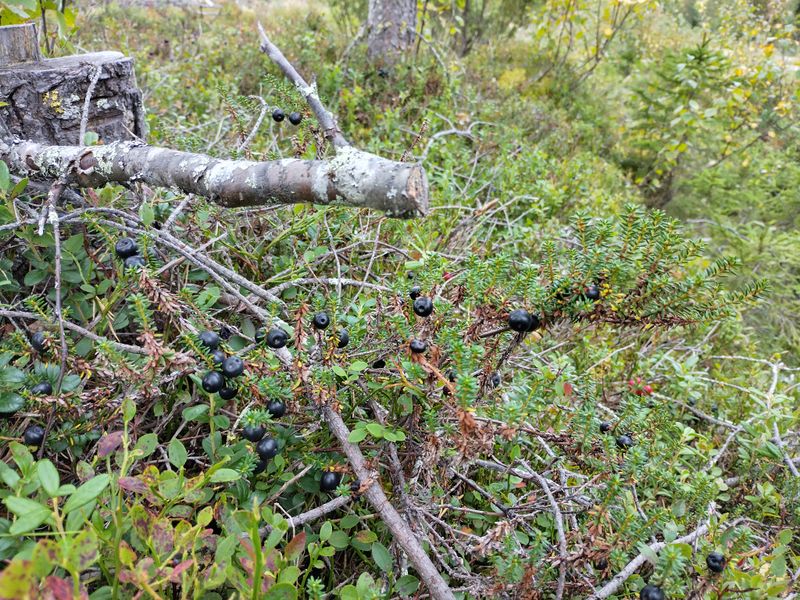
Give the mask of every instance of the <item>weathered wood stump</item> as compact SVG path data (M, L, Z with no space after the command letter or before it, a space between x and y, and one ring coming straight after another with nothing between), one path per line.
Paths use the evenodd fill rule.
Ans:
M87 131L95 132L105 142L144 138L146 134L142 96L136 84L133 60L117 52L104 52L41 60L38 55L35 29L32 25L0 27L0 47L8 50L0 52L0 136L13 136L46 144L63 145L80 144L79 135L86 95L99 68L98 80L92 92L88 115Z

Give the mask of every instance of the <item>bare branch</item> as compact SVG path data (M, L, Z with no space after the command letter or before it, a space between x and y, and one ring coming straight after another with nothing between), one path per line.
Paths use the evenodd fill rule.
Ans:
M420 577L427 587L432 598L436 600L455 600L454 594L437 569L410 528L387 498L382 487L366 464L365 459L360 449L348 439L350 432L340 415L331 407L326 405L323 409L324 416L333 435L337 438L357 477L363 482L372 481L364 494L393 535L395 540L404 550Z
M177 151L128 141L87 148L76 146L49 146L27 141L5 144L0 140L0 160L4 160L14 172L32 177L59 178L70 174L70 182L82 187L100 187L108 183L130 184L138 181L157 187L175 188L206 197L226 207L260 206L278 204L311 203L376 209L395 217L414 217L428 210L428 186L424 170L420 165L395 162L348 146L340 148L335 157L328 161L292 159L263 162L217 159L204 155Z

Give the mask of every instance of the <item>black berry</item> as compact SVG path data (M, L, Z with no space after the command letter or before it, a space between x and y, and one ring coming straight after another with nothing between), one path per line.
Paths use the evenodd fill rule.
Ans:
M23 434L23 441L25 445L38 447L42 445L45 435L45 430L40 426L34 425L27 428Z
M285 114L283 110L279 108L276 108L272 113L272 117L275 122L281 122L285 119Z
M534 317L526 309L517 309L510 312L508 318L508 325L511 330L518 332L526 332L531 331Z
M212 360L215 365L222 365L226 358L225 353L221 350L217 349L212 352Z
M502 380L500 375L498 372L494 372L491 376L489 380L489 382L492 387L498 387L501 383Z
M585 297L590 300L598 300L601 294L598 285L592 284L587 287L585 293Z
M223 386L219 391L219 395L221 399L226 400L230 400L237 396L238 390L235 386Z
M600 424L600 431L603 433L607 433L610 431L612 427L612 423L608 421L605 421Z
M631 436L627 434L623 434L616 438L616 443L619 448L624 449L630 448L635 444Z
M138 254L138 248L136 243L133 239L127 238L122 238L115 243L115 252L117 256L123 260L135 255Z
M339 331L339 337L337 347L341 349L346 347L350 343L350 338L349 333L343 329Z
M410 288L409 295L412 300L416 300L417 298L421 296L422 291L420 286L419 286L414 285L411 289Z
M141 268L146 265L146 261L142 256L138 255L133 255L135 256L130 256L125 259L124 263L125 269L134 268Z
M242 432L242 436L247 440L254 443L259 442L264 436L266 431L263 425L248 425L243 428Z
M663 591L659 587L654 585L648 584L640 591L640 600L665 600L665 595Z
M331 471L327 471L322 474L320 482L320 487L321 491L326 492L330 492L335 490L339 485L343 476L340 473Z
M217 333L210 331L204 331L199 335L199 339L202 345L203 345L210 350L215 350L218 348L220 341L220 337Z
M202 380L202 388L209 393L215 393L222 389L224 382L224 377L220 372L214 371L209 371L204 376Z
M372 364L372 368L377 369L382 369L386 367L386 363L384 359L378 359Z
M273 400L267 405L267 410L270 414L272 418L277 419L283 416L286 412L286 406L284 402L280 400Z
M715 573L721 573L725 568L727 561L724 555L718 552L711 552L706 558L706 563L709 570Z
M413 305L413 309L414 313L421 317L426 317L432 314L433 310L433 303L431 299L427 297L421 296L414 300Z
M427 348L427 344L423 341L418 339L412 339L409 344L409 347L412 353L419 354L425 352Z
M283 330L279 328L273 328L268 331L266 338L267 343L271 348L278 349L286 346L288 339L288 334Z
M42 352L45 347L45 337L43 332L38 331L33 333L30 337L30 343L34 350L38 352Z
M222 364L222 371L225 376L229 378L239 377L244 372L244 362L237 356L231 356L224 360Z
M319 330L324 330L329 326L330 322L330 318L326 312L321 312L314 315L312 323L314 327Z
M267 461L276 456L279 452L278 444L273 438L269 437L261 440L256 447L256 451L263 461Z
M31 394L38 396L48 395L52 393L53 389L49 381L45 381L34 385L31 389Z
M253 475L257 475L265 471L267 466L267 462L263 460L259 459L255 466L253 470Z
M292 112L288 115L288 119L291 124L296 126L300 124L302 120L302 116L300 113L296 112Z

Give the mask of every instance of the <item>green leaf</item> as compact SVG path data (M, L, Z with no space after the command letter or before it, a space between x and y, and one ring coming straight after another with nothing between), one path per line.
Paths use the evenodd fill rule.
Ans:
M294 586L288 583L279 583L269 588L269 589L265 595L261 596L264 600L296 600L297 596L297 592Z
M379 568L387 574L392 572L392 567L393 563L391 555L386 547L379 542L373 542L371 552L373 559Z
M339 524L343 529L350 529L356 526L360 521L359 517L353 514L349 514L342 518Z
M96 476L80 486L76 490L69 498L64 506L63 512L67 514L95 500L106 488L110 482L110 476L106 474L102 474Z
M357 373L367 369L369 365L366 362L357 360L352 363L348 368L349 371Z
M319 536L321 542L326 542L330 538L333 531L331 521L327 521L321 526Z
M184 446L180 440L175 438L170 441L168 448L168 457L171 464L179 469L183 467L187 460L188 454ZM213 475L212 480L213 482Z
M0 481L6 484L7 487L12 489L16 486L20 479L19 475L16 471L11 468L4 462L0 460Z
M201 404L193 406L187 408L182 411L182 415L184 420L189 421L195 420L208 412L209 406L205 404Z
M367 423L365 427L369 434L377 438L382 438L385 430L383 426L377 423L371 422L372 423Z
M223 483L228 482L235 481L241 478L241 473L233 469L222 468L214 472L210 477L210 481L214 483Z
M357 588L351 584L348 584L341 589L339 596L341 600L359 600L359 594Z
M135 445L134 450L139 450L142 452L141 456L144 457L151 455L158 445L158 439L156 433L149 433L140 437Z
M29 179L27 178L23 178L14 186L9 194L9 198L12 200L19 196L26 189L28 182L29 184Z
M348 437L348 441L352 443L358 443L364 440L367 436L366 430L362 428L358 428L351 431Z
M10 186L10 173L8 167L4 161L0 161L0 192L5 192Z
M34 286L43 281L48 275L48 271L41 269L35 269L28 272L25 276L23 280L24 284L29 287Z
M350 542L349 536L343 531L337 530L332 533L328 541L330 545L339 550L347 548Z
M347 373L343 368L338 365L333 365L332 369L337 376L342 378L346 378L347 377Z
M8 392L0 394L0 414L12 414L22 409L25 404L25 399L19 394L11 392Z
M123 401L122 406L123 420L127 423L131 421L135 415L136 411L136 406L134 402L130 397L126 397Z
M29 532L37 528L51 516L51 512L48 507L29 499L14 496L10 496L3 501L10 511L19 517L10 528L9 533L13 535L18 535Z
M25 379L25 374L22 370L12 367L4 367L0 372L0 383L5 384L17 384L22 383Z
M34 512L30 512L19 518L15 521L9 529L9 534L14 535L20 535L31 532L36 529L46 521L50 515L49 511L43 507L39 507L43 510Z
M47 494L51 497L57 496L60 485L60 478L57 470L53 464L49 459L43 459L38 462L37 467L38 476L43 488Z
M396 590L402 595L409 596L415 593L419 587L420 582L414 575L406 575L399 578L396 583Z
M50 513L49 509L36 501L25 498L14 496L10 496L4 499L4 502L10 511L17 516L23 516L28 513L44 510L49 514Z
M145 226L149 227L155 220L155 214L154 210L152 206L149 202L144 202L140 207L139 213L141 219Z

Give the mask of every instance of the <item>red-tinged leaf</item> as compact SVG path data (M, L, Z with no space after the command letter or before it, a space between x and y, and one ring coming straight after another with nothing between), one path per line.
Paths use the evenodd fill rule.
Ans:
M123 431L116 431L103 436L98 443L98 457L103 458L114 452L122 443Z
M135 477L121 477L118 481L119 487L127 491L145 494L149 491L145 483Z
M46 597L55 600L74 600L72 584L61 578L56 576L48 576L45 581L45 588L47 593L50 593Z
M174 545L174 532L168 519L159 519L152 524L151 537L155 551L161 555L167 555L172 552Z
M565 398L569 398L572 396L573 392L573 387L571 383L567 382L565 382L563 386L563 390L564 396Z
M120 582L125 583L131 583L137 581L137 576L135 571L124 569L120 571L118 577Z
M244 571L248 574L248 581L251 586L252 584L253 562L248 559L243 557L239 557L239 562Z
M174 567L169 577L170 581L174 583L181 583L181 575L193 565L194 561L190 559L180 563Z
M277 564L276 559L280 557L280 554L276 551L272 549L264 558L264 566L265 570L270 571L277 571Z
M239 541L241 545L250 558L251 560L255 561L255 553L252 545L248 539L243 539Z
M285 545L284 553L287 561L293 561L298 560L305 548L306 542L306 535L304 531L298 534L290 541Z

